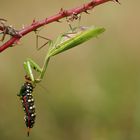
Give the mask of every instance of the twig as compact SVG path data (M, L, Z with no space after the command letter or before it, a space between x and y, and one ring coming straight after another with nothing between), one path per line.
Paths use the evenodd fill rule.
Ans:
M18 42L22 37L31 32L36 30L40 27L53 22L59 22L62 18L70 16L74 14L78 14L77 15L83 12L88 13L87 11L92 9L96 6L104 3L110 1L114 1L112 0L91 0L91 1L85 4L83 4L83 5L72 9L66 10L65 10L61 8L61 10L56 15L48 17L48 18L38 21L33 20L32 24L26 27L21 29L22 30L16 30L20 36L13 36L6 42L1 46L0 47L0 52L4 51L5 50L9 47L12 46ZM0 26L0 30L3 31L3 27ZM115 1L119 3L119 1L117 0L113 0Z

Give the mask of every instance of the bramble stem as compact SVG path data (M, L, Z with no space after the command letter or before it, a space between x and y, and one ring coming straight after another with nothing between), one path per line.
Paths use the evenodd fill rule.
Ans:
M91 1L85 4L84 4L81 6L68 10L63 10L61 7L61 9L58 14L57 14L53 16L51 16L42 20L38 21L33 20L32 24L20 30L18 30L18 34L21 36L12 36L12 38L10 39L1 46L0 47L0 52L4 51L5 50L9 47L15 45L13 44L17 44L17 43L22 37L31 32L34 31L40 27L53 22L59 22L59 20L65 17L71 16L71 15L75 14L79 14L83 12L87 13L87 11L92 9L96 6L104 3L110 1L114 1L112 0L91 0ZM2 31L3 29L0 25L0 30ZM117 0L113 0L117 2L119 1Z

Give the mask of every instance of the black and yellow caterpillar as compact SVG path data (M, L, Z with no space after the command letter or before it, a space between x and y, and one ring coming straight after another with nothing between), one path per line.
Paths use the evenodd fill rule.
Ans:
M28 127L27 134L29 136L30 127L31 129L34 125L36 116L35 109L34 101L32 93L34 88L33 84L31 82L27 81L21 86L20 93L18 95L20 98L22 102L22 105L24 109L25 114L24 119L27 129Z

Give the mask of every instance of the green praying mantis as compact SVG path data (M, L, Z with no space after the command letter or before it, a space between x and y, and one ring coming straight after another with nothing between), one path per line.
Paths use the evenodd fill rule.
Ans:
M22 101L22 105L24 109L25 114L24 119L27 129L27 136L29 136L30 130L34 126L36 118L35 107L34 101L32 93L37 83L41 82L46 72L47 67L51 57L63 52L76 46L81 44L94 37L95 37L105 31L105 29L103 28L96 28L92 26L92 27L85 28L85 27L80 28L76 28L70 32L68 32L59 36L58 37L55 42L49 40L48 42L49 46L48 51L45 58L43 66L41 67L31 59L29 58L24 62L24 66L26 73L25 79L25 83L22 86L19 93L17 94L20 98ZM34 77L33 70L34 70L38 73L38 77L36 78ZM78 31L76 30L79 29Z
M43 78L45 74L47 67L51 57L61 53L69 49L74 48L74 47L83 43L94 37L96 37L100 34L106 30L103 28L99 28L92 26L91 27L87 27L75 28L71 31L63 34L59 36L58 37L55 42L51 41L51 40L48 42L49 46L48 51L44 60L44 63L42 67L41 67L35 62L32 59L28 58L24 63L24 68L26 72L26 74L29 78L31 81L31 82L35 84L40 82ZM34 77L33 70L34 70L38 73L38 77L36 78Z

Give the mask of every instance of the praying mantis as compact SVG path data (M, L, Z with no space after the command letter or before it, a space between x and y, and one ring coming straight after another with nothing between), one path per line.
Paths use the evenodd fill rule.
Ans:
M59 36L58 37L55 42L54 42L50 40L48 42L49 46L48 51L44 60L44 63L42 67L41 67L35 62L31 59L29 58L24 62L24 66L26 73L25 79L25 83L22 86L18 95L22 101L22 105L24 109L25 114L24 119L27 129L27 136L29 136L30 130L34 126L36 115L34 101L32 93L37 83L41 82L46 72L47 67L51 57L61 53L65 51L83 43L94 37L95 37L105 31L105 29L103 28L96 28L92 26L87 28L84 27L80 28L76 28L70 32L68 32ZM38 73L38 77L36 78L34 77L33 70L34 70ZM76 30L79 29L78 31Z
M94 37L96 37L100 34L106 30L104 28L100 28L92 26L90 27L83 27L75 28L71 31L63 34L57 37L56 41L54 42L50 40L49 42L48 40L49 47L48 51L44 60L44 63L42 67L41 67L35 62L32 59L28 58L24 63L24 67L26 74L33 84L40 83L43 78L46 72L47 67L51 57L61 53L65 51L83 43ZM38 73L38 77L36 78L34 77L33 70L34 70Z

